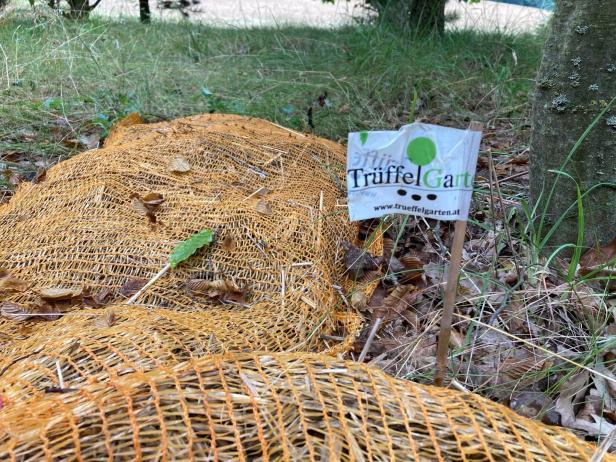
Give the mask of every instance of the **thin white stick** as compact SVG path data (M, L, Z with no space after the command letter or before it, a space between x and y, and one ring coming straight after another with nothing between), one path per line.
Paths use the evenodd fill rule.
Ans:
M378 317L375 322L370 332L367 340L361 353L359 357L358 362L362 363L364 360L367 354L376 334L381 324L383 319L382 317Z
M62 389L66 388L65 387L65 385L62 372L60 365L60 361L58 360L56 360L56 368L59 381L59 387Z
M167 273L170 268L170 263L168 263L153 277L136 293L124 304L126 305L130 305L134 303L145 291Z
M592 374L599 376L612 383L616 384L616 379L591 368L581 364L557 353L555 353L539 345L537 345L523 338L514 335L501 329L495 327L473 318L459 313L453 313L454 316L479 325L486 328L500 333L506 336L524 344L532 348L534 348L544 353L550 357L557 358L561 360L577 367L577 368L585 370Z
M590 460L590 462L601 462L604 458L606 454L616 439L616 426L603 440Z

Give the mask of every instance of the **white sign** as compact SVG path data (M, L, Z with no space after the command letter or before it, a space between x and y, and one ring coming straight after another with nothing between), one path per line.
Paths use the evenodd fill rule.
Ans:
M404 126L397 131L354 132L349 134L347 165L348 204L351 221L372 218L394 213L416 215L442 220L467 220L481 136L481 132L455 129L419 123Z

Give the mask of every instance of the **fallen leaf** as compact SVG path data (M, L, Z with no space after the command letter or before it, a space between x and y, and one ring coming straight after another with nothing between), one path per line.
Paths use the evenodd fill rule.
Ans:
M616 236L610 243L605 246L595 246L588 251L580 258L579 267L579 273L582 275L587 275L591 273L596 277L601 277L608 280L608 290L612 291L616 291Z
M143 197L143 202L147 208L155 208L162 204L165 200L162 194L153 192L147 194L147 195Z
M365 250L355 246L347 242L343 242L342 245L345 251L345 261L346 273L352 280L360 280L365 273L378 269L378 263L376 259Z
M394 288L394 289L383 301L381 305L374 310L374 317L378 317L383 318L383 324L399 317L401 313L407 309L413 302L417 298L418 292L414 286L410 285L401 285Z
M23 181L23 178L12 170L7 167L3 170L3 174L5 181L9 184L13 186L16 186Z
M398 276L399 282L403 284L407 284L422 278L423 270L423 262L417 257L410 254L406 254L399 258L399 260L403 267L404 268Z
M32 183L34 184L38 184L44 181L46 177L47 171L46 169L39 169L34 177L33 176Z
M45 301L59 301L68 300L81 295L81 291L76 291L71 289L59 288L45 288L43 289L37 290L38 295Z
M100 134L96 133L92 133L94 134L80 136L76 138L64 140L64 144L69 147L77 149L86 149L90 150L98 148L100 141Z
M540 413L548 411L548 409L552 407L553 402L544 392L526 391L521 392L516 392L510 401L510 407L519 414L525 417L532 419L536 418Z
M138 213L139 215L143 216L147 216L151 213L149 209L148 209L139 195L135 194L131 196L131 205L134 211Z
M130 297L139 291L148 282L146 279L138 278L130 278L120 287L120 295L126 298Z
M186 282L186 287L194 296L204 296L209 298L216 299L221 302L228 302L240 304L245 304L246 291L238 286L232 281L228 279L207 280L201 279L193 279Z
M362 311L360 310L364 310L367 307L368 303L368 298L364 292L360 290L357 290L352 294L351 299L351 306L356 309Z
M86 307L95 308L99 308L107 304L112 293L112 289L108 287L105 287L95 294L93 294L90 288L84 288L82 291L82 304Z
M254 194L256 197L261 198L266 196L271 193L271 192L272 191L265 187L260 187Z
M210 245L214 238L214 232L210 229L206 228L195 234L185 240L180 242L173 250L168 260L171 268L175 268L180 264L187 260L201 249Z
M28 285L26 282L18 278L12 276L8 270L4 269L0 269L0 290L13 291L18 292L22 292L26 290Z
M185 158L181 157L176 157L171 160L168 165L168 170L173 173L185 173L191 171L191 166L189 162Z
M32 316L28 309L22 305L14 303L8 302L4 302L0 304L0 314L5 317L14 321L24 321L32 317Z
M221 247L226 251L233 251L236 247L236 243L232 236L228 235L226 236L225 236L221 244Z
M156 219L155 212L157 209L164 201L162 194L156 193L150 193L142 198L139 194L134 193L130 196L131 200L131 205L134 211L139 215L147 217L151 223L156 223Z
M265 201L261 200L257 202L255 209L258 213L266 215L272 215L273 213L272 209L270 204Z
M101 316L97 318L95 322L95 326L101 328L108 328L113 326L116 320L115 314L113 310L107 309Z
M339 113L341 114L345 114L349 112L349 105L347 104L343 104L338 110Z
M60 306L65 302L71 299L63 299L58 302L48 303L48 301L41 298L35 302L36 308L36 319L43 319L49 321L53 321L59 319L63 311L61 310Z

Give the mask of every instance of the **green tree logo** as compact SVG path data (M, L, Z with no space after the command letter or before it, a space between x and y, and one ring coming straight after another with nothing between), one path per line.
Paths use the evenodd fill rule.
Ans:
M430 164L435 159L437 152L436 144L429 138L425 137L419 137L412 140L407 147L407 156L410 162L420 167Z

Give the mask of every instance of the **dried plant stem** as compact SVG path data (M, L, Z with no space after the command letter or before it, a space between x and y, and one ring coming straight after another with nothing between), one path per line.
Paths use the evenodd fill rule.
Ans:
M451 331L451 325L459 275L467 222L459 219L455 224L454 237L451 252L451 259L448 271L448 277L445 292L443 311L440 325L438 346L437 347L437 358L434 384L442 387L447 364L447 356Z
M130 305L134 303L145 291L167 273L170 268L170 263L168 263L154 276L136 293L124 304L126 305Z
M383 319L382 317L378 317L375 321L374 325L372 327L367 340L365 344L359 357L358 362L362 363L364 361L367 354L376 334L381 324Z
M590 462L601 462L608 451L616 439L616 427L610 431L610 432L603 440L590 460Z
M55 362L59 383L59 387L62 389L66 388L65 387L65 385L61 368L59 360L56 360L56 364Z
M596 370L591 368L553 352L541 346L535 344L523 338L514 335L501 329L465 315L457 313L454 313L455 316L462 319L479 325L486 328L497 332L524 344L532 348L534 348L551 357L557 358L574 366L580 369L588 371L590 373L605 379L614 384L616 384L616 379L613 378Z

